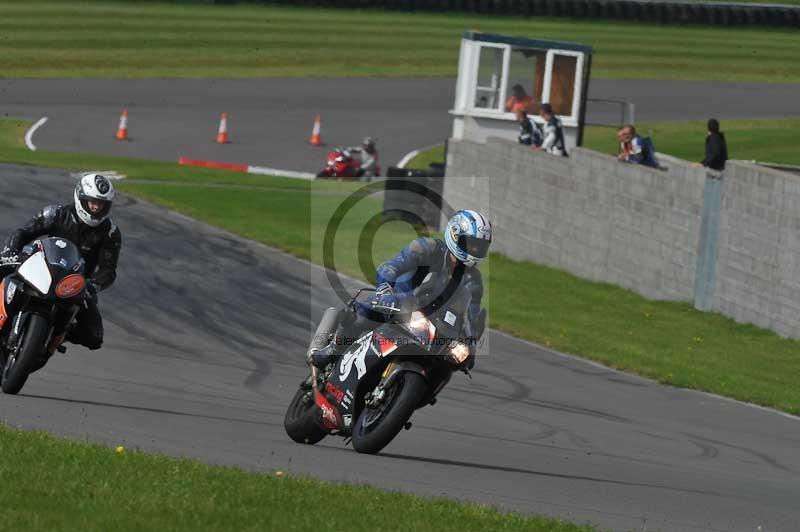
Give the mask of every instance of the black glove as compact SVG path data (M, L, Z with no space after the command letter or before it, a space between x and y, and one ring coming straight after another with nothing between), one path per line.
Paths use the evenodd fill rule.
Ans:
M97 305L98 301L99 286L93 281L89 280L86 286L86 296L87 302L93 305Z

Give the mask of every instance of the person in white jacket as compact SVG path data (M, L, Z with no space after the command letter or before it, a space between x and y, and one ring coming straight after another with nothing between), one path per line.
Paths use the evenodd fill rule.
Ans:
M365 180L379 175L380 169L378 159L378 153L376 147L376 140L371 137L365 137L360 146L349 147L347 150L352 156L356 157L360 160L362 173L360 177Z
M544 140L538 149L554 155L563 156L567 156L563 128L561 121L553 112L551 104L547 103L543 103L540 107L540 117L544 120L543 133Z

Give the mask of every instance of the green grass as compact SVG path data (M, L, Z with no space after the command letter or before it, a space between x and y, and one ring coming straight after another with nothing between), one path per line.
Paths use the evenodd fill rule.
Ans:
M17 150L27 150L24 141L24 135L32 123L24 120L6 119L0 119L0 150L7 147Z
M800 165L800 119L768 120L721 120L721 130L725 133L730 159L754 160L792 165ZM705 121L676 121L637 124L637 131L643 135L651 135L657 150L686 160L698 162L704 158L704 141L707 129ZM614 155L618 154L619 148L614 128L596 127L586 127L584 141L585 147Z
M800 388L795 384L800 373L800 341L783 339L765 329L739 324L719 314L695 312L689 303L651 301L613 285L591 282L541 265L513 261L493 254L482 268L486 279L490 325L509 333L673 385L703 390L800 414ZM321 181L312 182L247 175L129 159L85 157L87 164L81 164L82 155L38 152L0 147L0 161L86 169L93 168L112 169L138 178L118 183L121 190L166 206L177 211L310 260L321 262L321 244L326 226L338 205L359 188L358 184ZM416 234L412 228L399 222L381 228L373 248L357 252L359 236L365 221L380 213L381 203L374 198L362 198L343 220L335 245L336 267L342 272L370 279L373 273L359 265L367 260L376 264L391 256Z
M419 169L428 169L431 163L440 163L445 161L444 144L440 145L434 146L420 152L406 164L406 168Z
M732 159L751 160L792 165L800 165L800 141L797 133L800 129L800 119L740 120L723 120L721 124L728 144L729 155ZM706 131L706 121L672 121L636 124L639 134L651 136L658 151L690 161L699 162L704 158L704 142ZM615 128L599 126L587 126L585 130L584 147L613 155L618 154L619 146L615 136ZM439 145L421 152L406 165L410 168L427 168L430 162L440 162L444 160L444 145Z
M731 28L546 18L496 17L456 14L414 13L377 10L345 10L247 5L198 5L128 2L29 1L0 3L0 77L249 77L298 76L455 76L460 38L465 29L585 43L594 46L593 77L605 78L700 79L782 82L800 82L800 41L797 30L766 28Z
M23 432L0 426L0 477L9 485L0 496L3 506L4 522L13 525L2 529L45 531L117 532L151 530L170 532L208 530L252 531L298 531L343 530L355 532L394 531L447 532L488 531L573 532L595 530L556 520L503 513L486 506L377 490L366 486L340 485L286 475L247 472L236 468L206 465L193 460L179 459L58 439L40 432Z

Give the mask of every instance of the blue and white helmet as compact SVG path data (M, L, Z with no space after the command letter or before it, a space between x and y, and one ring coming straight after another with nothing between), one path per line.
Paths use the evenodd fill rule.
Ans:
M453 215L448 222L444 232L445 242L450 252L461 262L471 267L477 266L487 255L492 238L492 226L487 217L474 210L460 210Z

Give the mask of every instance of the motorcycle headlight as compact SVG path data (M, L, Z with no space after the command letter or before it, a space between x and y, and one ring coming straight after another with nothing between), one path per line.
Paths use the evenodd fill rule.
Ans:
M447 356L449 361L457 365L459 365L465 362L469 356L470 352L469 346L462 342L458 341L452 343L448 349L448 353Z
M414 311L409 321L406 325L410 332L418 339L432 343L435 337L436 331L435 327L422 312Z

